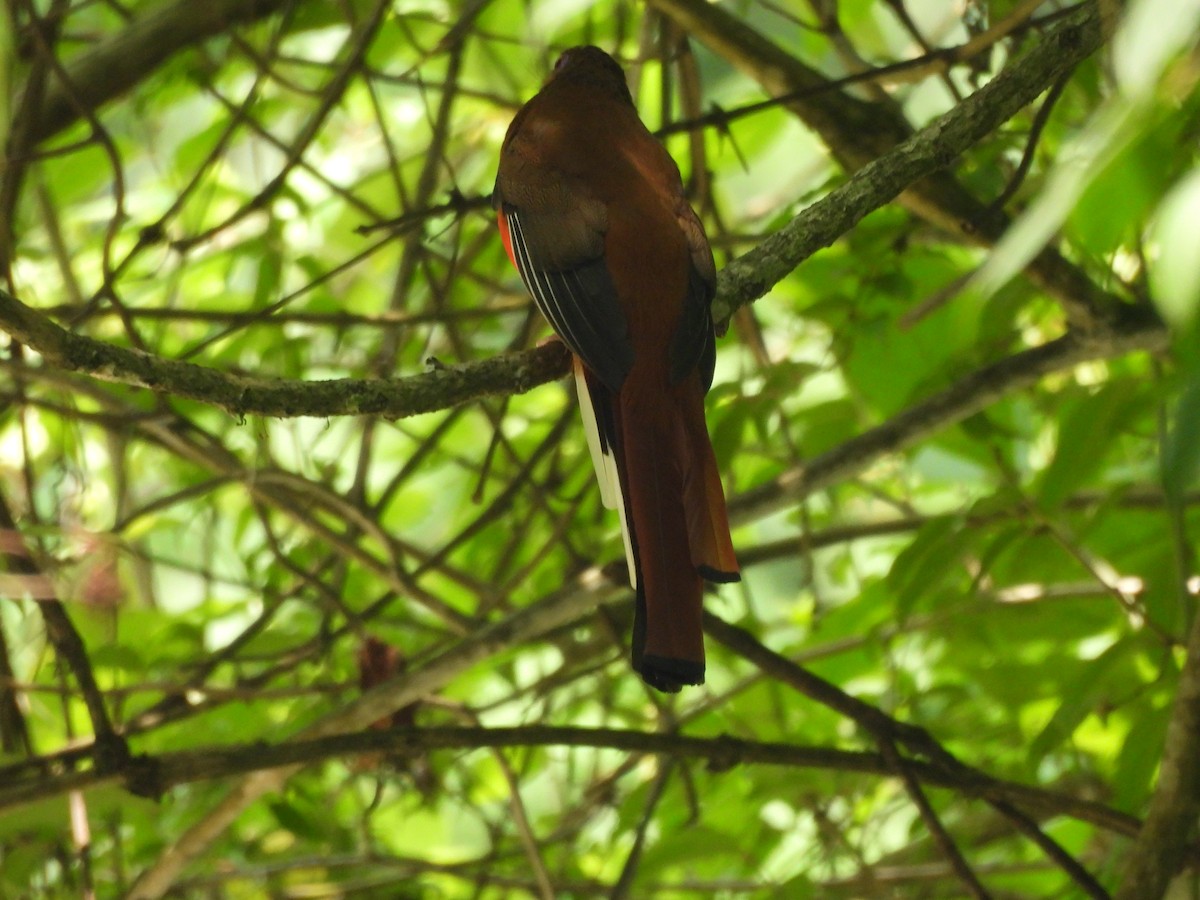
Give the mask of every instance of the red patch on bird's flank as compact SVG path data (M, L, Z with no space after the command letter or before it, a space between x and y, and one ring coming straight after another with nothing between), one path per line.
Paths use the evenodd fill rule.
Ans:
M513 249L511 237L507 221L503 211L497 211L497 221L503 245L512 265L516 268L517 266Z

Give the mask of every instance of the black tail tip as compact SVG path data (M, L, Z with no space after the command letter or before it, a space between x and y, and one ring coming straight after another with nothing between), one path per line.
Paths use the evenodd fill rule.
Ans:
M701 565L697 567L697 573L706 581L712 583L732 583L739 582L741 578L740 572L736 571L730 572L716 569L706 565Z
M657 690L667 693L678 693L684 685L698 685L704 683L705 664L688 660L667 658L651 655L646 655L635 661L635 667L645 682Z

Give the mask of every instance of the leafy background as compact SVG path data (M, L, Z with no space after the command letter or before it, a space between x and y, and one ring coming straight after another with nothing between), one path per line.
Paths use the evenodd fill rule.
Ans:
M958 897L1151 896L1195 894L1200 637L1189 637L1198 582L1193 546L1200 356L1196 351L1200 3L1189 0L1078 2L871 0L724 3L311 0L8 0L0 42L7 152L0 173L0 327L12 337L0 357L0 895L16 897ZM571 393L558 355L502 252L487 203L502 135L563 47L596 42L626 62L645 121L664 132L724 267L717 313L729 317L708 409L745 578L708 598L708 683L673 698L649 692L628 668L629 603L615 518L601 511ZM917 151L973 115L972 94L1011 75L1029 97L915 174L893 146L919 129ZM889 182L876 200L853 190Z

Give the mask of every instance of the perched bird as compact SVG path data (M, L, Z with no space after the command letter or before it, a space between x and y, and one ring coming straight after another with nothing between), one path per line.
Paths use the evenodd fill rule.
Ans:
M619 64L599 48L583 45L563 52L546 84L516 115L503 142L493 198L504 246L541 312L573 354L581 410L604 504L620 511L631 582L637 593L632 664L650 686L669 692L703 681L702 581L731 582L741 578L730 537L724 495L705 421L703 398L711 383L715 361L714 330L710 307L715 288L715 265L703 226L686 199L678 167L640 120Z

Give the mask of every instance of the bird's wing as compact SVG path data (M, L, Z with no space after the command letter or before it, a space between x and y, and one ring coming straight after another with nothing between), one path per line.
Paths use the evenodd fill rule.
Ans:
M559 336L609 390L618 392L632 364L633 352L624 315L619 304L614 285L603 256L603 234L589 234L580 227L578 218L571 222L553 212L538 212L501 202L498 219L505 246L536 304Z
M497 218L504 247L539 309L575 357L575 382L590 456L600 490L600 500L609 509L618 509L631 585L637 588L637 569L614 448L617 437L612 410L612 397L617 395L634 361L634 350L604 255L604 208L576 195L574 214L563 214L561 205L552 202L548 211L519 206L500 196L500 184L496 186Z
M678 172L674 169L675 175L671 188L675 198L675 218L688 244L690 262L688 287L679 324L670 348L671 378L677 384L695 370L699 369L702 387L707 391L711 383L715 366L715 342L711 306L716 284L715 262L702 223L688 202L678 179Z

